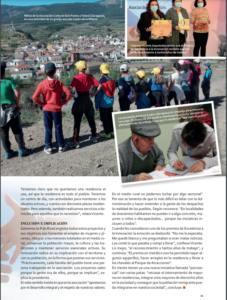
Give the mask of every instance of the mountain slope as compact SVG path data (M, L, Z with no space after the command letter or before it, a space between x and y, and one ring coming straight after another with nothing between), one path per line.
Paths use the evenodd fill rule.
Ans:
M125 11L124 6L125 8L125 3L123 0L122 7L124 8L120 8L120 1L114 0L109 1L92 3L73 3L55 4L42 6L15 6L1 5L1 24L9 24L13 21L15 23L25 23L24 18L25 13L29 15L37 14L46 15L44 14L59 15L65 14L69 15L73 14L74 15L79 15L83 14L87 15L91 14L98 15L105 15L106 18L115 18L120 19L124 18Z

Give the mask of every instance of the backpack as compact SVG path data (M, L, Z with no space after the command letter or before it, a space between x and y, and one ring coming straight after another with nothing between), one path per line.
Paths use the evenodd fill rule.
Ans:
M157 84L159 88L161 88L162 91L162 87L164 84L164 82L159 84L157 83L156 85L155 81L155 78L153 78L155 77L151 78L150 90L152 91L153 89L155 92L156 88L156 86Z
M187 81L183 81L182 83L182 87L183 91L191 91L190 87L189 86Z
M137 95L136 94L134 87L132 85L128 86L128 87L126 91L126 95L128 100L129 100L130 104L134 103L136 100Z

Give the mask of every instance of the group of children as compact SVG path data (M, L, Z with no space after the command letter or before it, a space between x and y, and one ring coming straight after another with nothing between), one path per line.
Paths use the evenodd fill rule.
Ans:
M63 152L70 148L79 148L80 124L84 113L91 129L91 135L89 138L93 143L97 143L97 134L95 120L95 112L93 104L90 97L95 97L95 109L100 111L100 118L103 124L104 132L98 136L105 138L109 138L114 137L114 133L112 117L114 100L115 86L118 85L119 93L119 103L121 111L129 110L132 102L136 104L138 109L170 105L170 101L174 98L176 104L199 102L199 77L201 73L199 60L191 61L185 61L181 60L173 65L174 74L172 74L170 80L164 75L164 65L158 65L151 73L155 75L146 82L145 79L146 73L142 70L136 72L139 82L135 84L132 76L129 75L129 67L125 64L120 66L121 77L117 83L109 77L110 69L108 64L103 63L100 67L100 72L101 78L98 82L91 74L86 74L87 66L86 61L78 61L75 65L79 73L73 79L68 89L62 82L55 78L56 68L55 63L47 63L45 66L46 79L40 82L33 96L33 101L42 107L43 111L45 131L45 145L44 150L46 154L53 154L52 135L53 122L55 126L56 139L59 147L58 152ZM9 129L11 128L18 144L20 156L25 156L31 154L32 150L25 147L22 129L20 119L20 105L19 107L20 96L18 86L13 79L5 78L5 70L6 66L3 62L1 65L1 138L3 147L5 151L5 158L10 158L14 155L9 139ZM74 118L73 134L70 142L66 144L63 136L62 119L62 106L66 104L73 95L74 99L71 111ZM212 72L209 62L205 64L206 71L202 85L205 100L209 100L210 83ZM96 89L92 95L88 94L93 85ZM39 99L42 94L42 101Z
M200 60L181 60L173 64L173 69L174 73L169 77L164 75L164 65L159 65L153 69L151 73L155 75L147 81L145 80L146 74L142 69L136 72L139 82L135 84L133 80L131 84L135 90L136 94L136 99L135 103L138 109L142 109L149 108L153 106L158 107L167 105L169 107L171 99L174 99L175 105L182 104L199 102L199 90L200 76L202 73L200 67ZM211 65L209 62L205 64L206 71L201 86L205 97L204 101L208 101L210 94L210 83L212 75ZM124 77L128 80L128 68L124 67L122 71L121 81ZM129 110L129 108L123 109L121 104L122 100L122 95L119 99L121 110ZM127 73L124 71L126 68ZM125 100L127 102L127 96Z
M99 82L91 74L86 74L87 66L86 61L78 61L75 65L79 73L74 77L68 89L62 82L55 78L56 67L54 63L47 63L45 66L46 79L40 82L33 96L33 101L42 107L43 111L45 131L45 143L44 152L47 154L53 154L52 135L53 122L55 126L55 134L58 145L58 152L64 152L69 148L80 148L79 140L80 124L84 113L90 126L92 135L88 138L95 144L97 141L97 137L94 106L90 98L95 96L95 108L99 110L105 133L98 135L104 138L110 138L114 136L112 116L115 88L115 82L109 77L110 69L107 64L101 64L100 69L101 78ZM12 157L14 153L9 140L9 128L11 128L18 144L20 156L25 156L31 154L32 150L26 148L23 137L23 133L20 121L20 94L17 85L13 79L5 78L5 71L6 65L1 63L1 138L3 147L5 151L5 158L8 159ZM66 144L63 136L62 119L62 106L66 104L73 95L74 99L71 111L74 117L74 123L72 141ZM95 93L89 96L89 91L93 85L96 89ZM42 94L42 101L39 99Z

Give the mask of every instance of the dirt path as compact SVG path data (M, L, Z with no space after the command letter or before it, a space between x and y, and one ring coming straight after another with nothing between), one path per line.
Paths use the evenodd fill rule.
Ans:
M117 176L118 172L114 138L107 140L99 138L97 144L93 144L88 140L90 133L90 129L87 123L82 124L81 129L81 148L77 149L71 149L64 153L57 153L57 144L54 142L54 153L51 155L46 155L43 150L44 148L44 126L42 120L30 126L23 128L25 138L26 146L34 149L33 154L23 158L15 156L9 160L5 160L3 148L1 146L1 175L4 176ZM226 174L226 111L226 96L225 71L215 76L212 82L211 91L211 96L214 102L218 134L220 154L223 174ZM63 123L64 135L66 142L69 142L72 134L73 120L72 115L71 118L63 118ZM17 145L11 132L10 135L10 140L12 144L12 148L16 151ZM115 95L114 111L119 111L119 104ZM96 121L98 132L103 130L100 121ZM70 102L65 109L70 110ZM201 89L200 91L200 99L203 99ZM136 109L135 105L131 105L131 109Z

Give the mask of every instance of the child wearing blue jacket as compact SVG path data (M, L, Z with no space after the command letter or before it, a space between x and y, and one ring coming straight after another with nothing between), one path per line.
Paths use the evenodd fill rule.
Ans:
M153 69L154 70L150 73L154 74L154 77L149 79L148 82L149 87L150 85L150 92L148 96L150 99L151 106L154 106L155 104L155 107L165 106L165 98L162 91L163 86L165 83L165 79L163 75L161 73L161 69L157 67Z
M205 67L206 71L204 76L203 81L201 85L203 93L205 97L204 101L209 101L210 95L210 83L212 75L211 65L209 62L205 64Z
M103 124L104 129L104 133L99 135L100 137L105 138L110 138L115 135L114 134L113 123L112 118L113 106L114 102L115 84L114 80L108 77L110 70L109 65L103 63L100 67L100 73L102 77L99 81L102 85L102 89L98 92L96 91L93 96L95 96L95 106L96 110L99 110L100 114L100 118Z

